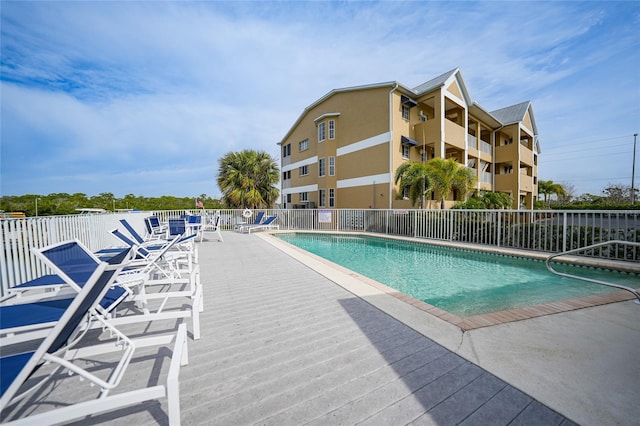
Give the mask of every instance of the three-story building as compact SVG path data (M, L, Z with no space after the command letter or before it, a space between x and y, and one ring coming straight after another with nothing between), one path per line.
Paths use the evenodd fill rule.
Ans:
M427 161L436 157L453 159L472 170L477 178L476 189L509 193L514 199L514 208L532 209L537 193L537 166L539 150L538 134L531 103L525 102L490 112L471 100L458 68L411 89L395 81L333 90L306 108L281 142L282 202L284 208L412 208L404 190L394 183L395 170L405 161ZM448 207L466 195L453 192L446 203ZM425 208L440 208L434 195L425 204Z

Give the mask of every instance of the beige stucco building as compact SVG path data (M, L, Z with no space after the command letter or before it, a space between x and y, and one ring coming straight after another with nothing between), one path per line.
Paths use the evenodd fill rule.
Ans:
M476 188L509 193L514 199L514 208L531 209L537 193L538 134L531 103L525 102L489 112L471 100L459 69L454 69L412 89L395 82L390 82L333 90L306 108L280 143L281 149L281 181L282 207L290 208L414 208L394 181L395 170L405 161L427 161L435 157L452 158L473 170L477 178ZM465 196L452 191L448 206ZM425 208L439 208L439 203L432 200L425 204Z

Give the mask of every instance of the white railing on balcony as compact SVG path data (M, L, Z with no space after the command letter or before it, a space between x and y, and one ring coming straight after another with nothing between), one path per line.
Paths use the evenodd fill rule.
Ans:
M480 151L488 154L493 155L493 149L491 145L491 144L488 143L481 140L480 143Z
M467 134L467 140L468 146L469 148L478 149L477 146L477 138L474 136L470 134Z
M489 172L481 172L480 179L481 183L485 183L492 184L492 174Z
M640 211L570 211L506 210L436 210L313 209L264 210L266 215L276 215L281 231L319 231L366 232L489 246L557 253L611 240L640 242ZM120 226L119 219L126 218L141 235L145 233L144 218L154 213L163 220L185 214L184 210L174 211L136 212L95 215L56 216L18 219L0 219L0 272L2 295L7 288L48 273L29 250L71 239L78 239L93 251L119 243L108 231ZM590 255L594 257L640 263L640 250L634 246L625 248L615 247L601 247ZM222 227L226 230L233 229L235 224L246 221L242 214L243 210L220 210ZM192 210L187 213L202 215L204 210ZM215 212L207 209L203 215L212 217Z

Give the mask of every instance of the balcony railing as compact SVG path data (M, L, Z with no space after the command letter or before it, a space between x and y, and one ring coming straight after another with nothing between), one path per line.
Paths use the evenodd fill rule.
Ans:
M470 134L467 134L467 140L468 146L469 148L478 149L477 146L477 138L474 136Z
M530 250L549 253L557 253L609 240L640 242L640 211L561 211L497 210L432 210L316 209L265 210L266 215L275 215L281 231L308 231L368 232L425 239L449 241L495 247ZM93 250L117 244L109 232L119 226L119 219L126 218L138 232L145 234L144 218L154 213L163 220L184 214L185 210L175 211L137 212L83 216L79 215L13 219L0 219L0 271L2 294L8 288L50 272L32 255L30 249L76 238ZM601 258L637 264L640 260L640 249L634 246L625 248L602 247L590 253L591 257ZM241 210L220 210L222 228L228 230L244 219ZM215 211L207 210L204 215L212 217ZM203 214L203 210L193 210L191 214Z
M481 140L480 143L480 151L486 153L490 155L493 155L493 150L492 145L488 143Z

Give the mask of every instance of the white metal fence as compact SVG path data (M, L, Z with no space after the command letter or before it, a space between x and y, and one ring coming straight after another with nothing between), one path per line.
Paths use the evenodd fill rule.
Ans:
M263 210L266 215L275 215L281 230L302 230L356 232L367 232L427 239L451 241L473 244L557 253L611 240L640 242L640 211L549 211L499 210L445 210L311 209L287 209L283 210ZM187 213L183 210L175 211L135 212L95 215L58 216L20 219L0 219L0 273L2 293L7 288L47 273L30 252L31 247L37 248L70 239L76 238L93 250L119 243L108 232L119 226L119 219L126 218L141 234L145 234L144 217L154 214L164 220ZM601 248L586 255L616 260L635 262L640 261L640 251L635 247L613 247ZM220 210L222 230L231 230L237 223L252 221L257 211L249 219L243 216L243 210ZM211 219L216 211L206 210L203 214ZM202 209L187 212L203 215Z

